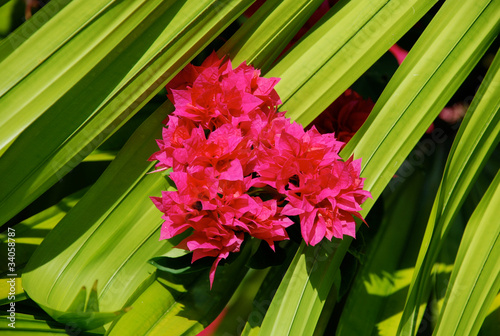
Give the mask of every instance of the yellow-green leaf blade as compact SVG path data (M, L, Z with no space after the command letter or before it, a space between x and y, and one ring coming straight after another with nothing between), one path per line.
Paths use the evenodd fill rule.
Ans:
M500 173L494 180L470 219L463 237L456 260L445 299L443 311L439 318L434 335L449 335L454 334L473 335L477 334L492 302L500 289L500 265L498 261L500 257L500 222L498 218L497 210L500 205Z

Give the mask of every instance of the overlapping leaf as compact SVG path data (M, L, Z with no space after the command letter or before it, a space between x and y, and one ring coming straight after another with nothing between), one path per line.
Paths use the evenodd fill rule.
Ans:
M257 66L264 72L268 70L279 55L307 20L323 1L319 0L304 1L276 0L268 0L259 9L235 34L218 52L218 56L228 55L235 64L239 64L245 61L249 64L253 64Z

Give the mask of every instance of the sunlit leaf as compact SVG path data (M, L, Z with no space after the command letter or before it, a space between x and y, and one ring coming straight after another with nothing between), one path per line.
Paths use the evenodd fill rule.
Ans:
M471 185L475 180L499 141L500 125L500 94L498 82L500 78L498 74L500 62L496 56L496 62L492 65L461 126L459 132L451 150L446 167L427 227L417 262L415 274L410 290L404 314L399 328L404 334L411 335L415 333L418 326L417 314L421 302L426 301L429 294L430 286L429 279L438 253L449 230L450 224L467 195ZM494 13L500 21L500 10ZM500 9L500 3L496 7Z

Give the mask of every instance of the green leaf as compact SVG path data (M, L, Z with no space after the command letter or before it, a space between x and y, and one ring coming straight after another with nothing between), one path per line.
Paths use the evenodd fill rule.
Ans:
M495 1L483 11L480 2L476 1L460 6L460 11L456 12L455 1L458 5L458 0L449 0L439 11L410 52L385 89L366 122L344 149L345 154L352 152L363 159L365 165L364 176L370 171L371 178L366 181L372 185L369 190L378 195L392 178L394 169L387 171L390 162L398 167L466 77L500 31L500 26L497 19L500 12L496 10L498 5ZM433 142L442 142L442 131L431 133ZM384 131L382 144L373 140L382 136L375 134ZM408 136L412 141L402 141L401 136ZM417 134L408 135L412 128ZM484 0L483 6L491 1ZM446 22L454 22L447 26ZM393 109L394 113L387 113ZM369 204L375 200L368 200Z
M212 289L210 290L208 272L204 272L196 277L189 275L182 277L167 274L152 283L132 304L134 308L127 314L126 319L122 318L112 325L109 331L109 336L118 335L165 335L166 331L170 335L196 335L216 317L230 298L245 275L247 270L244 266L252 249L251 244L247 244L243 250L232 263L218 267Z
M6 246L8 246L9 231L15 234L13 238L15 242L15 266L13 271L10 271L7 263L2 264L0 271L2 278L0 284L0 305L7 304L12 301L11 292L12 287L8 281L15 279L14 296L16 301L20 301L27 298L26 294L22 285L21 273L23 268L37 247L48 233L80 199L86 191L86 188L65 198L55 205L29 218L0 234L0 241ZM2 249L0 255L3 260L8 260L7 249ZM10 275L15 273L15 277Z
M281 265L270 268L252 303L252 310L250 313L244 328L241 334L243 336L254 336L259 334L261 325L267 311L275 293L295 254L295 250L287 249L288 254L285 262Z
M233 63L237 65L245 61L249 64L253 64L258 67L265 73L303 25L323 1L319 0L267 0L262 5L245 23L218 52L218 56L228 55Z
M9 35L16 27L22 23L20 19L24 14L23 8L21 0L0 0L0 41Z
M75 297L71 304L68 308L68 312L77 313L81 313L85 311L86 295L87 291L85 286L83 286L78 292Z
M85 308L85 312L91 313L95 312L99 312L98 291L98 281L96 280L93 285L89 295L89 299L88 300Z
M436 258L449 230L449 226L467 195L471 187L499 140L500 126L500 108L499 73L500 63L497 56L471 105L461 126L449 155L447 164L428 224L417 262L414 276L400 326L400 330L407 335L415 334L418 324L417 314L421 302L426 301L429 294L430 286L428 279L432 272ZM484 11L482 15L490 13L496 15L500 23L500 10L490 12ZM498 3L496 9L500 9L500 3Z
M20 272L38 246L46 236L66 214L69 210L73 208L85 193L88 189L83 189L65 198L55 205L15 225L11 229L15 234L14 238L16 245L16 269ZM9 236L7 230L0 234L0 241L7 246ZM0 274L4 275L8 273L7 263L0 265ZM3 248L0 252L0 257L7 261L7 250Z
M57 321L66 324L71 324L79 328L86 329L88 330L97 328L114 320L129 310L130 308L128 307L115 312L99 312L99 300L97 294L97 280L96 280L90 292L89 297L87 301L87 290L84 285L78 292L66 312L62 313L56 314Z
M303 242L299 248L274 297L261 326L260 334L267 335L273 335L303 333L313 333L324 303L334 281L334 276L330 277L331 274L335 274L340 265L341 258L332 258L337 254L345 254L348 244L341 244L337 238L330 242L324 242L313 247L306 247ZM352 240L350 237L343 240ZM329 267L321 267L326 264ZM306 315L305 311L310 312ZM296 331L296 327L300 332Z
M340 270L338 270L335 276L333 284L324 304L323 309L319 318L316 324L313 336L322 336L327 328L331 317L335 308L336 304L341 298L340 293L342 279Z
M113 311L120 310L148 280L150 273L154 271L154 267L146 263L149 259L166 251L176 244L177 240L158 242L159 230L162 221L156 209L147 196L166 189L166 182L160 174L145 175L152 165L146 160L156 149L154 139L161 136L161 122L168 113L170 104L166 104L142 125L135 134L139 142L134 139L126 144L124 149L95 186L90 190L81 207L72 212L53 230L40 250L30 261L24 275L26 290L32 293L31 297L57 320L64 316L68 303L64 298L72 295L76 288L83 285L89 286L96 279L105 286L100 290L100 307L102 311ZM205 34L206 39L215 37L214 29L220 29L246 7L251 2L245 1L229 1L216 12L209 6L217 6L212 2L206 1L190 8L185 7L175 16L179 21L188 20L190 15L196 15L197 21L183 34L185 40L191 37L191 42L201 49L202 45L197 39L198 34ZM185 48L190 46L181 38L178 42L178 51L175 43L170 48L188 61ZM90 315L89 320L93 323L105 323L106 321ZM169 57L169 53L165 53L160 59L176 63ZM199 13L194 10L203 5L204 10ZM44 274L44 281L39 281L39 274ZM82 328L89 328L88 324L77 325ZM158 71L158 77L164 72ZM60 243L62 236L64 241Z
M96 0L86 1L54 1L52 5L57 11L52 18L48 8L42 10L50 19L30 36L12 34L0 47L0 76L4 79L0 88L2 119L0 126L0 148L17 136L61 96L68 91L126 37L148 13L158 6L158 3L141 7L145 1L134 0L127 3L122 1L104 3ZM25 94L21 96L21 92L30 92L29 97ZM38 50L33 56L31 50ZM57 29L62 26L67 29Z
M173 274L183 274L200 272L200 271L208 269L213 265L214 259L212 258L204 258L193 263L191 263L192 258L192 254L187 254L176 258L162 256L153 258L147 261L161 271L166 272Z
M73 313L69 312L62 314L57 317L58 322L68 325L72 325L80 329L85 330L89 330L96 329L112 321L117 319L127 311L126 309L115 312L108 312L110 313L102 312L94 312L90 313L84 312Z
M497 207L500 206L500 173L495 179L479 204L468 223L457 256L446 295L443 310L439 318L434 335L450 335L454 334L477 335L492 303L500 289L500 265L498 261L500 257L500 221L498 221Z
M498 135L500 131L500 91L499 87L500 79L500 58L497 54L462 124L450 154L447 165L433 209L433 214L430 219L416 268L417 273L413 280L405 311L403 323L407 323L409 333L415 323L414 316L416 309L413 302L419 302L428 295L429 284L427 280L432 271L434 262L442 244L448 233L450 224L468 193L472 184L488 159L499 140Z
M0 334L7 336L42 336L65 335L73 335L90 336L103 335L103 332L99 330L88 331L84 331L78 328L71 323L65 324L58 323L50 318L50 317L43 314L29 313L16 311L15 322L11 327L7 324L12 323L8 318L8 314L4 311L0 311L0 318L3 320L7 319L7 323L2 323L0 326Z
M250 269L247 273L245 277L240 283L237 289L220 315L224 314L220 323L217 327L214 336L219 335L236 334L240 336L247 320L257 318L252 314L253 304L253 300L261 287L263 282L271 268L260 270L256 270ZM215 321L218 321L219 316Z
M488 314L483 323L480 330L479 334L486 336L492 336L496 334L500 327L500 292L495 298L492 304L489 309Z
M105 151L97 149L96 149L89 155L83 159L84 162L103 161L111 161L115 159L117 152L115 151Z
M394 272L392 291L388 297L386 302L380 313L379 319L374 334L382 336L388 336L397 335L397 331L401 317L409 286L414 273L414 268L407 268L399 269ZM424 311L422 310L419 316L420 320L424 316ZM421 304L424 309L426 304ZM414 257L412 261L414 262Z

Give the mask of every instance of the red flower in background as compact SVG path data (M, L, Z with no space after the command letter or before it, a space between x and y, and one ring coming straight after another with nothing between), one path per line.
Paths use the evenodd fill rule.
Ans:
M394 44L389 50L390 53L395 57L398 62L398 63L400 66L408 54L408 51L407 51L396 44Z
M349 89L338 98L307 127L310 128L314 125L321 134L330 133L335 133L338 140L347 143L362 125L368 117L374 105L371 99L364 99L357 93Z
M451 125L452 125L460 121L464 116L467 110L468 106L462 103L455 103L450 107L446 107L440 112L439 117L441 119L447 123Z

